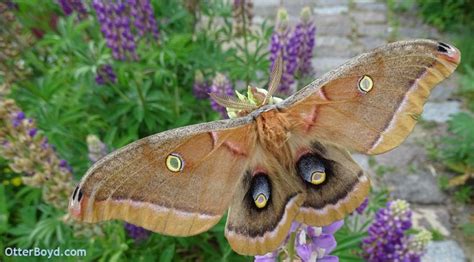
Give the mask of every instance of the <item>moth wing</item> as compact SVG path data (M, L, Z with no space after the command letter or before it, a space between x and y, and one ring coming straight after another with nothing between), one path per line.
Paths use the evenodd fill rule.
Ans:
M368 177L357 163L352 158L348 151L334 144L329 144L316 141L312 141L309 143L304 143L294 147L295 156L296 158L295 171L299 185L305 197L304 201L301 205L296 220L302 223L314 226L325 226L343 218L354 211L366 198L370 190L370 181ZM316 173L316 177L310 177Z
M233 250L244 255L261 255L276 250L282 243L285 239L304 199L304 194L302 193L297 181L289 174L288 165L286 165L273 154L257 146L253 157L247 168L231 203L228 214L225 232L226 237ZM262 192L265 196L265 203L261 205L258 201L258 194Z
M87 222L95 222L113 219L120 219L156 232L177 236L193 235L205 231L217 223L227 209L246 166L251 152L254 139L250 122L252 118L240 118L232 120L224 120L184 127L156 134L134 142L112 153L100 160L90 168L76 189L70 201L69 211L74 218Z
M392 43L356 57L332 72L328 73L282 102L279 107L287 112L295 124L291 132L305 135L309 138L335 143L349 149L368 154L379 154L392 149L400 144L413 129L423 109L424 104L432 88L452 73L460 62L460 53L455 47L442 43L429 40L415 40Z

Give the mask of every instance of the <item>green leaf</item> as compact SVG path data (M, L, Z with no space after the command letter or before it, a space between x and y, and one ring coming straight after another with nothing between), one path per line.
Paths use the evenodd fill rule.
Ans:
M168 262L172 261L173 257L174 257L175 249L175 245L173 244L165 248L161 254L160 257L159 261L162 262Z
M0 234L5 232L7 230L8 226L8 220L9 214L8 210L6 197L5 193L5 189L4 185L0 184Z

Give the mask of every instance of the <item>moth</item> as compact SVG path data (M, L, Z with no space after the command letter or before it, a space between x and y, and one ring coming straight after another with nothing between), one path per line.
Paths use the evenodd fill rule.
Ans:
M276 63L267 91L252 89L253 104L229 97L213 97L220 103L228 107L236 118L193 125L162 132L136 141L108 155L94 164L83 177L70 199L69 212L77 220L93 223L113 219L124 220L152 231L174 236L190 236L206 231L216 224L227 211L225 235L231 246L237 253L249 255L263 254L277 249L285 238L293 220L314 226L324 226L343 218L362 203L371 188L369 178L351 157L349 150L371 155L384 153L400 145L413 129L432 88L455 70L460 61L460 51L451 45L431 40L412 40L391 43L360 55L316 80L284 100L272 97L281 77L281 59Z

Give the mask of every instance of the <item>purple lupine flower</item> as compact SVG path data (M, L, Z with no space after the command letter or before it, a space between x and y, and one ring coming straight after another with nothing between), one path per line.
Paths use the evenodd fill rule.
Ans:
M362 214L364 212L368 205L369 201L368 197L367 199L366 197L365 200L359 205L360 206L356 208L356 212L359 214Z
M282 247L275 251L264 255L255 257L255 261L264 262L277 261L280 252L288 253L286 250L288 245L295 245L296 254L301 261L319 261L334 262L339 261L338 257L329 255L333 251L337 244L333 234L342 227L345 221L341 220L335 222L328 226L322 227L315 227L309 226L295 222L292 223L290 231ZM291 234L296 234L295 242L293 244L288 242Z
M134 19L134 25L138 34L143 37L149 31L156 40L159 36L159 32L156 20L154 16L153 8L149 0L127 0L130 7L130 14Z
M314 23L311 17L311 10L308 6L302 9L300 17L300 22L296 25L295 29L291 38L297 38L293 41L298 43L298 52L297 56L298 58L297 73L302 76L309 76L313 71L311 60L313 56L313 50L315 43L315 38L316 28Z
M212 84L210 88L210 93L214 93L218 95L226 95L230 96L233 95L233 90L232 86L230 82L226 76L220 73L217 73L213 80ZM228 118L227 112L226 108L220 105L215 101L211 98L211 105L212 109L221 114L222 118Z
M274 251L276 252L271 252L264 255L260 255L255 256L254 261L255 262L273 262L277 261L278 256L278 252Z
M421 261L421 256L425 254L427 245L431 241L432 237L432 234L428 231L424 229L417 233L418 234L412 235L410 236L408 242L408 252L409 261L412 262L417 262Z
M68 163L66 160L60 160L59 163L59 167L65 169L70 172L72 173L72 168Z
M45 137L44 137L41 143L41 148L45 150L49 148L50 146L48 142L48 139Z
M66 16L68 16L75 12L77 13L79 18L81 19L85 17L87 15L87 11L84 4L83 5L82 0L58 0L58 4L59 4L63 12Z
M196 98L201 99L205 99L209 97L208 93L210 92L210 88L208 83L205 79L203 75L200 71L196 71L194 80L193 89L193 93Z
M106 40L107 45L112 51L113 57L118 60L125 60L127 59L138 60L138 56L136 52L137 45L136 40L140 36L142 36L146 33L151 33L157 41L159 33L153 10L149 0L105 1L107 0L93 0L92 5L96 12L97 18L100 24L102 33ZM138 35L137 37L134 33Z
M297 60L299 41L298 43L299 38L289 38L290 34L288 15L287 10L280 8L277 15L277 22L273 33L271 39L270 51L271 71L278 56L281 55L283 62L283 72L278 91L280 93L288 95L294 92L293 87L294 79L294 75L297 68Z
M25 116L24 112L20 112L22 111L18 112L17 112L12 119L12 124L14 128L18 127L25 118Z
M35 136L37 132L37 128L30 128L32 129L28 130L28 134L30 137L34 137Z
M136 241L140 241L145 239L148 238L151 232L139 226L134 225L126 222L124 226L126 230L128 235Z
M116 83L117 79L117 77L111 65L107 64L100 66L97 71L97 73L95 79L96 83L100 85L104 85L107 83L112 83L112 84Z
M403 200L396 200L394 201L389 201L386 207L377 211L373 224L368 228L368 237L363 240L362 247L364 251L364 258L371 262L394 261L408 261L409 257L408 250L408 237L404 234L412 227L411 218L412 214L407 202Z
M335 256L330 256L329 253L336 247L337 243L333 235L344 224L343 220L338 221L330 225L325 227L315 227L307 226L302 230L298 234L296 240L296 251L299 257L304 261L338 261L338 258Z

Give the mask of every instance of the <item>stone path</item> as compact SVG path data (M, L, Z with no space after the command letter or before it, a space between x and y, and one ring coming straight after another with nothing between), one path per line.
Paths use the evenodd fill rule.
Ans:
M454 205L448 196L438 188L437 179L444 170L428 159L425 146L434 137L438 137L446 133L447 121L451 115L460 111L460 102L452 99L453 93L457 86L457 77L454 76L435 88L425 108L422 118L427 125L418 124L414 131L401 146L390 152L370 158L364 155L355 154L354 158L372 175L374 186L386 186L391 190L394 197L405 199L411 203L414 211L415 224L436 230L444 236L446 240L433 243L423 261L449 261L458 262L465 261L467 257L474 257L472 244L467 244L456 232L455 225L467 219L469 208ZM301 0L297 1L260 0L254 1L256 23L266 18L274 19L278 7L282 4L288 11L291 23L296 23L302 7L310 6L314 13L317 29L315 56L313 63L318 77L343 63L352 57L362 52L395 40L422 38L442 39L441 35L434 28L424 25L417 17L415 12L393 16L397 21L389 20L389 11L386 3L373 0Z

